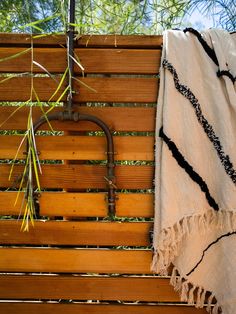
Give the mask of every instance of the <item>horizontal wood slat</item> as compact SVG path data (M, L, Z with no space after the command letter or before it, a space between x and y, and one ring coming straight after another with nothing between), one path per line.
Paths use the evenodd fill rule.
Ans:
M40 215L46 216L87 217L103 217L107 216L107 210L106 193L76 193L54 192L42 192L39 198L40 210ZM153 194L137 193L117 193L116 208L116 215L122 217L153 217L153 210L154 198ZM0 215L13 215L18 216L21 208L23 194L20 196L16 205L15 204L17 192L0 192Z
M112 273L135 274L151 274L150 268L152 257L152 252L148 250L120 250L98 249L70 249L36 248L0 248L0 272L43 272L66 273Z
M50 35L41 36L37 38L34 38L38 35L34 35L33 37L29 34L8 33L0 33L0 46L15 46L13 47L20 46L26 46L31 47L32 43L32 39L35 46L38 44L40 46L44 45L49 46L53 46L60 47L60 45L64 45L66 42L66 34L60 35Z
M96 136L40 136L36 138L37 150L40 152L39 159L46 159L91 160L103 160L107 158L106 151L107 151L106 144L106 137ZM123 137L117 136L113 138L114 142L115 151L114 160L154 160L154 137L140 136L121 136ZM18 149L22 140L22 136L0 136L1 147L0 148L0 159L14 159ZM26 144L21 146L17 159L24 159L25 157L24 152L26 149Z
M110 35L79 35L75 43L75 47L95 47L99 48L101 47L122 48L120 47L149 48L154 49L162 47L163 40L161 35ZM31 36L28 34L4 33L0 33L0 46L6 45L22 46L31 46ZM49 46L58 46L66 44L66 35L48 35L36 38L34 34L33 40L34 46L40 46L44 45Z
M84 221L80 222L62 221L35 221L35 225L31 228L29 233L21 231L21 220L0 220L0 244L20 244L43 245L84 245L117 246L146 246L150 245L149 236L149 232L153 224L146 222L88 222Z
M39 175L41 187L44 188L76 188L80 189L87 188L106 188L107 181L103 178L106 176L106 166L78 165L57 165L54 164L50 165L42 165L42 175ZM115 171L117 182L117 187L120 189L147 189L152 188L154 171L154 166L116 166ZM23 167L21 166L15 165L11 180L9 180L9 175L11 166L2 164L0 167L1 178L0 176L0 187L13 187L18 185L23 172Z
M75 53L84 69L84 73L111 73L140 74L157 74L159 70L161 50L145 50L111 49L88 49L75 49ZM49 73L63 73L67 66L67 60L66 49L60 48L33 48L33 60L41 65L41 67L36 64L33 65L33 72L38 73L45 73L44 67ZM6 58L6 60L0 62L0 72L14 73L23 72L31 72L32 54L31 49L26 52L26 48L2 48L0 50L0 60ZM75 64L75 73L81 73L81 68ZM18 55L20 56L7 60L8 57Z
M75 106L75 111L78 111L82 114L87 114L94 115L103 120L109 127L113 131L154 131L155 127L155 114L156 108L134 107L127 108L123 107L88 107L80 106L82 107ZM18 108L14 106L11 107L7 106L0 106L0 129L5 130L25 130L27 127L27 121L29 109L28 107L23 107L16 112L14 111ZM83 131L94 130L100 129L93 123L83 121L78 123L72 122L51 121L54 130L79 130ZM42 116L41 108L33 107L33 116L35 122ZM57 112L62 110L62 108L55 108L52 113ZM48 129L47 122L40 129Z
M115 314L119 314L123 313L130 314L191 314L205 314L207 313L205 309L197 309L192 306L160 305L117 305L101 304L97 305L87 304L71 304L39 303L12 303L2 302L0 305L0 309L2 313L13 314L50 314L55 311L58 314L100 314L104 313Z
M178 294L169 283L169 278L151 277L119 277L113 278L111 277L79 276L59 275L61 276L45 275L7 275L0 275L0 299L61 299L84 300L101 300L105 301L110 300L135 301L178 302L179 298Z
M158 83L158 78L116 78L86 77L84 78L78 78L82 83L75 82L74 89L77 93L74 94L74 102L121 102L154 103L157 101ZM31 78L25 77L14 77L6 81L5 81L0 84L0 101L26 101L30 99L31 95ZM56 90L58 85L52 78L44 77L35 77L33 85L40 101L48 101ZM65 86L50 100L52 101L56 101L64 91ZM31 100L35 101L36 99L35 95L33 95ZM61 100L66 100L66 94Z
M126 217L153 217L154 213L154 195L149 193L145 194L146 193L127 193L121 194L123 193L118 193L118 197L116 201L116 215L121 217L125 216Z

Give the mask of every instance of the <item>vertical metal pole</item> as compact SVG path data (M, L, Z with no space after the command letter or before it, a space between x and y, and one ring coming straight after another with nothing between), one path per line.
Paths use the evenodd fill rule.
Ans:
M72 110L73 102L73 87L74 67L74 60L73 62L74 54L74 30L75 28L73 24L75 24L75 0L69 0L68 24L67 37L67 51L68 67L69 71L68 80L69 87L70 87L67 100L67 105L66 107L69 112L73 111Z

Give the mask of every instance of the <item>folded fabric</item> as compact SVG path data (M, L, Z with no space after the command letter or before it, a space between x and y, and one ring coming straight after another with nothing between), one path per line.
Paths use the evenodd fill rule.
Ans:
M153 244L154 252L152 271L165 275L173 264L171 283L180 293L182 300L199 307L208 304L207 309L213 313L236 314L236 91L235 86L236 64L236 36L225 31L212 29L200 34L191 28L184 31L166 31L163 35L163 49L160 73L160 85L157 109L156 130L156 166L155 189L155 215Z

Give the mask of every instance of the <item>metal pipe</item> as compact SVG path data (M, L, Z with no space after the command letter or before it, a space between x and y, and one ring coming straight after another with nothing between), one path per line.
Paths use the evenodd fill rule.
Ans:
M75 0L70 0L69 3L69 11L68 16L69 26L67 32L67 51L68 55L67 56L69 73L68 78L69 91L67 99L66 110L71 111L73 106L73 87L74 67L74 60L73 62L74 54L74 34L75 26L74 28L75 20Z
M113 137L110 130L106 124L101 120L95 116L86 114L81 114L78 112L72 112L65 111L57 113L48 115L46 119L45 115L41 117L34 126L34 132L36 132L40 126L47 122L47 120L52 121L52 120L67 121L72 121L76 122L83 121L89 121L94 123L98 125L104 132L106 137L107 143L107 149L106 153L107 157L107 175L103 178L106 180L108 191L108 208L109 216L112 217L115 215L115 202L116 198L115 194L116 186L116 180L114 170L115 166L114 159L114 148Z

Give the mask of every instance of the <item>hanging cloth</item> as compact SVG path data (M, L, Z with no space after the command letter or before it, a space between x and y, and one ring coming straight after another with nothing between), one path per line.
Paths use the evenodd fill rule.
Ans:
M191 28L184 31L165 31L163 35L163 48L160 72L160 85L157 109L156 130L156 164L155 187L155 214L153 244L154 254L152 265L152 271L166 276L172 268L171 283L180 294L182 300L199 307L208 304L207 309L215 314L221 310L223 314L236 314L236 90L235 86L236 64L236 35L222 30L211 29L200 34Z

